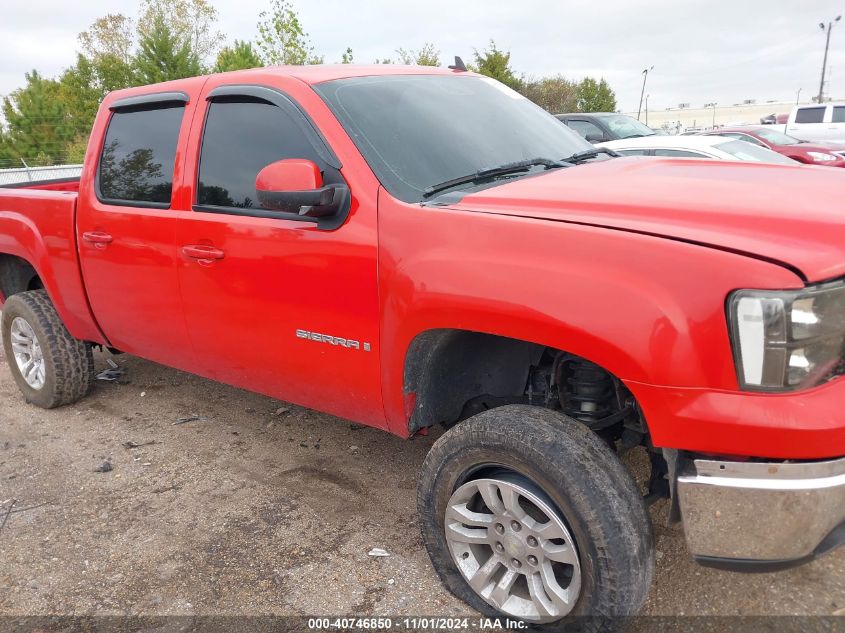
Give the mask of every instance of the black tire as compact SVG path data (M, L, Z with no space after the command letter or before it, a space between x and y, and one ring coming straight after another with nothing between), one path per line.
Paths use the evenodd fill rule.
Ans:
M29 403L49 409L75 402L87 394L93 381L94 367L91 345L72 337L62 322L45 290L34 290L13 295L7 299L3 308L1 325L5 355L15 381ZM32 329L41 348L44 361L44 385L36 390L27 383L18 366L12 349L11 332L12 323L17 316L24 319Z
M417 500L423 538L434 568L449 591L482 614L500 617L504 615L479 596L462 576L451 556L445 535L445 512L452 493L468 480L488 476L482 473L510 471L528 479L545 493L567 525L578 550L582 575L580 594L570 614L555 623L537 626L557 631L562 627L605 631L624 626L624 617L636 614L645 601L654 573L653 530L643 499L632 477L610 448L584 425L555 411L531 406L514 405L497 408L472 417L445 433L433 446L424 462L419 482Z

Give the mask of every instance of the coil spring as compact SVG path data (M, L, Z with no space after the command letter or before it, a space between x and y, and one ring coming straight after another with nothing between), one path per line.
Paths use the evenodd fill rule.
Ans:
M569 358L560 364L558 378L563 377L564 381L557 380L559 387L565 384L564 393L560 394L561 405L564 413L589 425L614 413L616 409L615 387L611 376L602 368L588 361L578 358Z

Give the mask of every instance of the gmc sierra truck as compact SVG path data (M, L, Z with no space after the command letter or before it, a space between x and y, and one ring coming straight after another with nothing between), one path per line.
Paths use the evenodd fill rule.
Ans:
M100 106L80 180L0 191L0 281L4 350L13 376L29 403L50 409L83 398L93 381L92 347L124 352L410 438L443 424L420 473L417 500L422 534L433 565L448 589L479 611L557 627L578 615L625 616L641 608L653 577L655 543L646 504L668 496L672 520L682 520L690 552L701 563L733 570L773 570L804 563L845 542L845 215L841 201L845 173L811 167L685 160L621 158L593 146L505 85L462 69L345 66L269 67L111 92ZM643 445L652 459L651 482L638 487L619 455Z

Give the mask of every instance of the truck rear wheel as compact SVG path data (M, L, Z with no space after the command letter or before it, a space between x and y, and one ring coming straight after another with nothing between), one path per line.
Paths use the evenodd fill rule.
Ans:
M3 308L1 325L5 355L16 383L28 401L43 408L53 408L77 401L87 393L92 383L94 367L91 345L72 337L63 324L45 290L34 290L13 295L7 299Z
M449 591L483 614L515 618L541 625L554 622L556 631L564 620L587 616L604 631L614 623L601 620L635 614L644 602L653 577L654 555L652 527L643 500L630 474L604 442L582 424L553 410L517 405L492 409L466 420L439 438L425 459L418 488L418 507L424 540L433 565Z

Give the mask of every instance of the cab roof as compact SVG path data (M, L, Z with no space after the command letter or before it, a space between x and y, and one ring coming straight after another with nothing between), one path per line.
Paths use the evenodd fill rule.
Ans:
M318 65L280 65L233 72L248 76L252 74L263 74L276 72L280 74L294 77L308 84L315 84L338 79L372 76L407 75L461 75L474 74L467 71L452 70L442 67L384 64L361 65L340 64L322 64Z
M322 65L280 65L218 73L213 76L223 76L235 81L251 82L251 78L258 82L270 75L292 77L309 85L314 85L328 81L339 79L372 76L426 75L443 76L454 75L477 76L475 73L439 67L384 64L362 65L340 64L324 64ZM103 102L107 105L117 99L147 94L152 92L189 90L199 88L211 75L205 75L116 90L108 94Z

